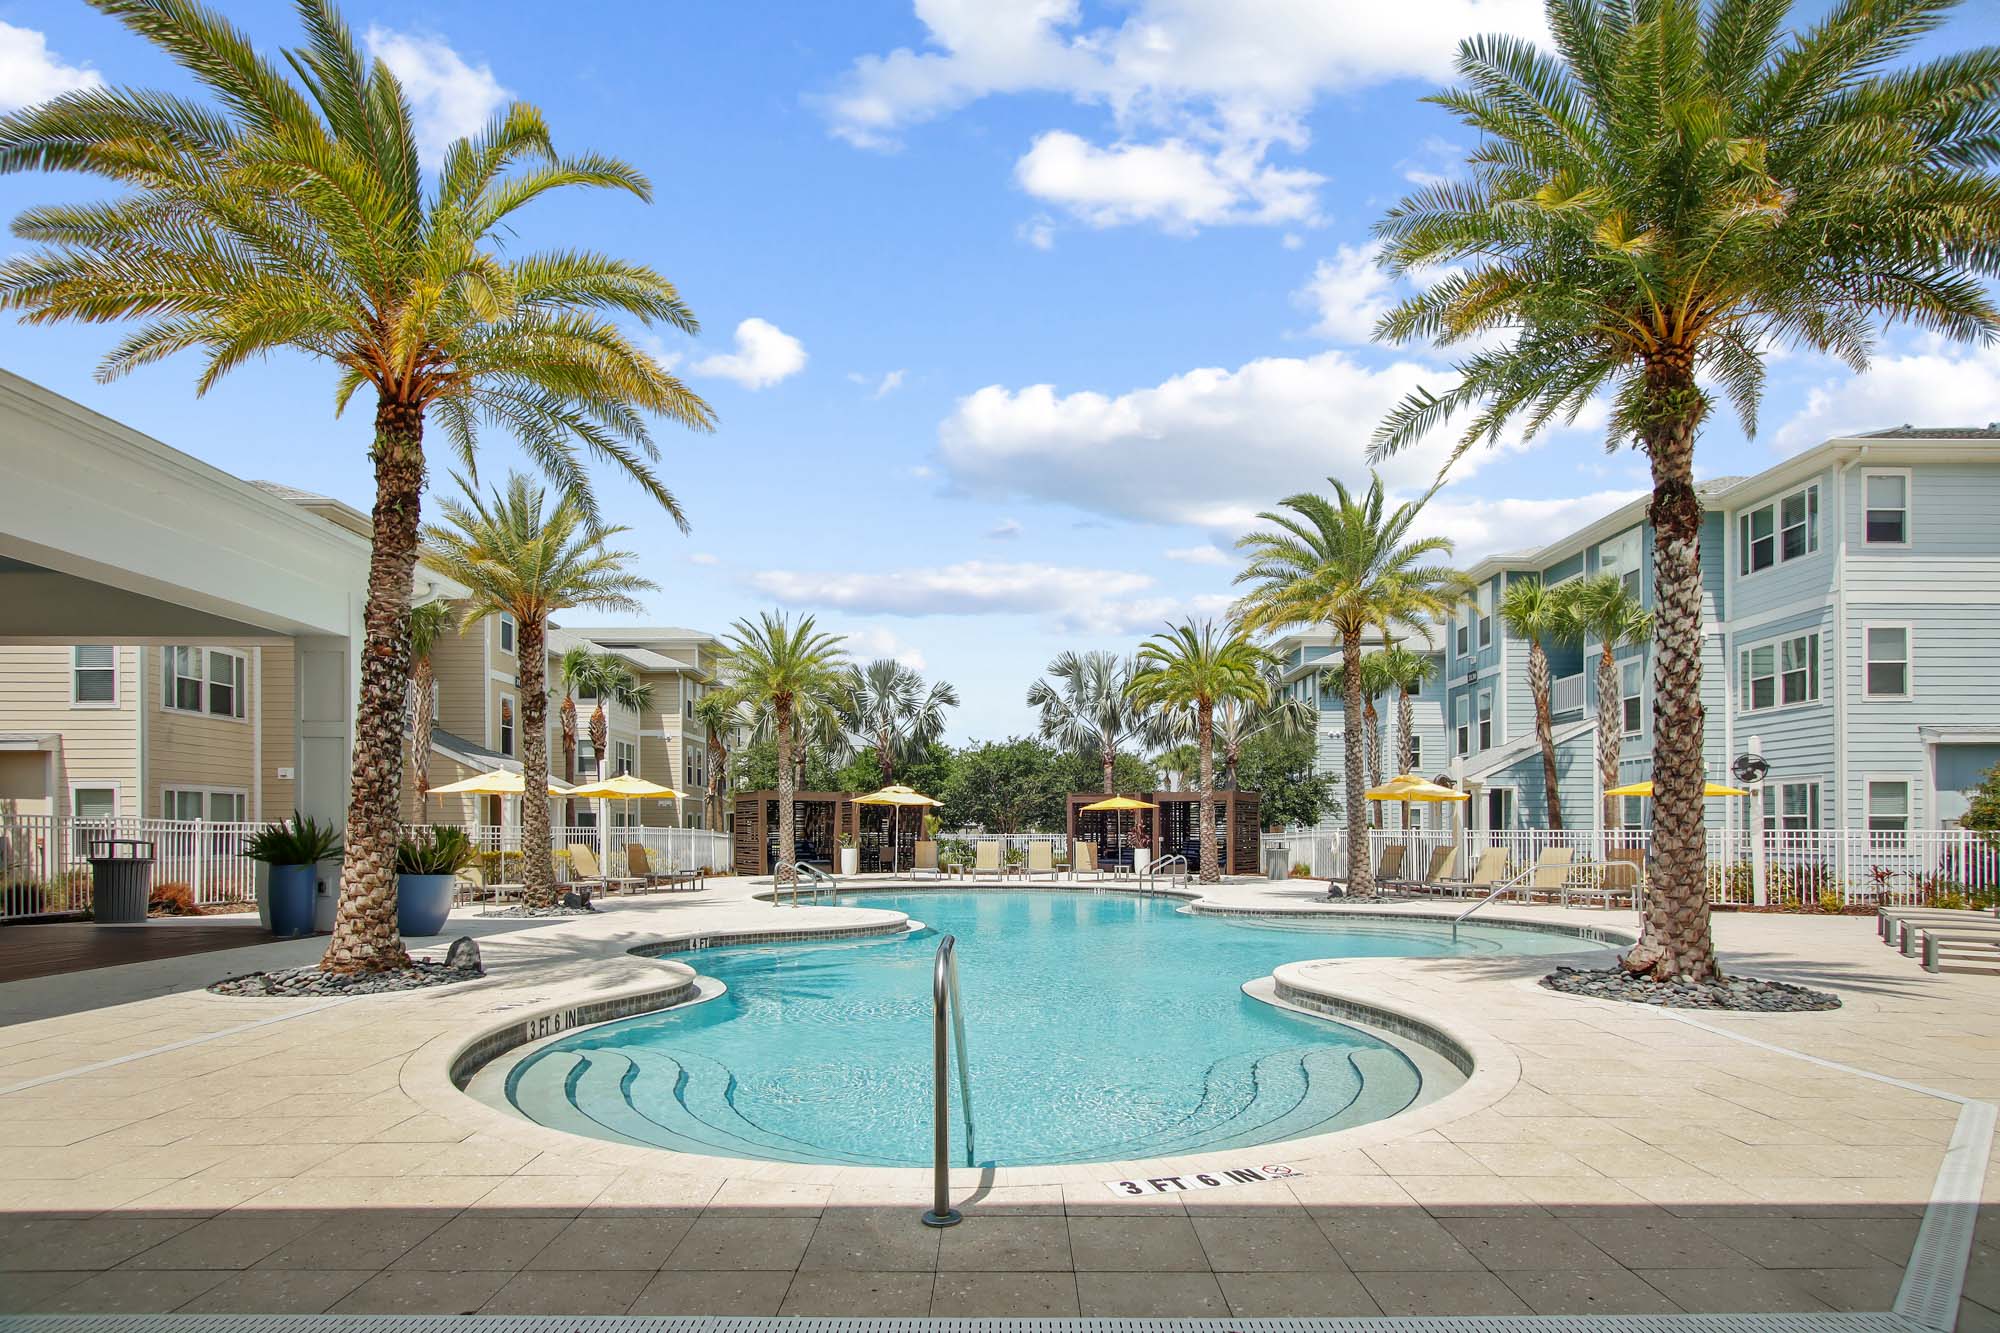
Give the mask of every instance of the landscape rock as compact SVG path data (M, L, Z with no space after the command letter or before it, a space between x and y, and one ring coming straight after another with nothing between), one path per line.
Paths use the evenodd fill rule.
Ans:
M243 997L334 998L399 992L466 981L481 976L483 972L462 970L445 963L418 958L408 968L376 973L346 974L329 973L312 966L249 974L220 981L206 988L212 994Z
M445 965L453 970L479 976L484 975L479 948L473 939L468 936L455 939L447 951Z
M1838 996L1788 983L1738 977L1715 982L1696 982L1685 976L1664 983L1630 973L1618 967L1588 971L1560 965L1555 972L1541 979L1541 986L1561 993L1678 1009L1701 1009L1752 1012L1808 1012L1838 1009L1842 1003Z

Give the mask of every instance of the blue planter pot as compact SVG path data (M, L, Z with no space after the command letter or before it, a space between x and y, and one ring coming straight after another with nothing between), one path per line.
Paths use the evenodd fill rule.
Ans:
M272 865L269 874L269 893L270 925L273 932L281 936L299 936L313 933L317 879L317 866L308 864L284 866Z
M442 933L452 905L456 876L451 874L435 875L418 875L404 874L398 876L398 929L403 936L432 936Z

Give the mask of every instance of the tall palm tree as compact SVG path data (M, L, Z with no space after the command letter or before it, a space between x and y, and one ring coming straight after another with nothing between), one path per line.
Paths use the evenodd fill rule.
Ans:
M923 678L916 670L893 659L881 658L852 670L842 720L852 746L873 750L884 784L893 784L897 766L921 758L944 731L946 709L959 706L959 696L949 682L934 682L926 690Z
M548 509L544 489L526 476L514 472L504 488L485 498L465 478L458 478L465 497L444 500L439 507L449 525L431 524L423 530L445 572L474 593L468 624L501 612L515 619L523 778L522 815L523 900L530 907L550 907L556 896L551 849L546 710L548 701L546 629L550 615L575 607L635 613L642 609L634 594L656 588L650 580L626 571L633 554L608 548L609 540L629 529L595 522L575 496L564 494Z
M640 682L628 664L614 655L605 653L604 668L595 693L595 705L587 723L600 779L612 776L609 746L607 704L642 714L652 708L655 695L651 685Z
M757 623L737 621L724 645L728 654L729 688L771 732L776 741L779 818L778 866L774 866L774 883L790 883L796 879L793 795L798 777L795 769L799 728L836 714L849 683L848 664L841 649L843 637L820 632L812 615L803 616L795 623L782 613L763 612Z
M557 680L562 696L558 712L563 753L563 781L574 786L577 776L578 736L578 717L575 698L579 694L589 695L599 692L606 657L581 643L568 648L558 660ZM575 800L565 802L566 824L575 825Z
M1544 777L1548 827L1559 832L1563 826L1552 718L1552 676L1545 643L1569 641L1575 630L1568 606L1570 591L1545 585L1538 576L1511 578L1497 608L1497 615L1507 630L1528 643L1528 675Z
M724 826L724 805L727 794L727 766L730 746L738 729L744 725L741 701L733 691L711 684L694 702L694 716L703 726L708 760L705 805L708 827L720 831Z
M1126 743L1155 744L1174 740L1170 719L1137 703L1127 689L1136 668L1132 659L1107 651L1078 652L1066 651L1049 663L1048 678L1038 679L1027 692L1026 704L1039 710L1038 734L1045 741L1082 754L1095 754L1100 761L1104 794L1115 795L1114 768L1119 749Z
M647 413L709 430L711 409L620 330L621 317L696 333L699 325L670 282L650 268L582 249L512 250L515 212L563 187L620 190L646 201L651 185L630 165L598 154L558 157L540 111L512 103L475 135L452 144L430 182L420 167L409 101L386 64L368 61L329 0L295 0L306 43L271 60L213 10L182 0L92 0L178 64L208 98L106 87L81 88L0 119L0 169L86 172L127 188L113 199L30 208L14 221L15 235L44 247L0 262L0 307L23 311L27 322L140 320L97 369L104 381L186 349L206 351L198 393L241 364L287 349L331 364L337 411L363 390L373 395L374 508L351 782L335 929L321 966L340 973L402 967L409 961L394 927L403 709L409 665L409 599L426 465L424 426L434 416L462 465L470 469L480 428L508 431L538 467L592 510L583 452L625 473L681 523L680 507L658 477Z
M1784 0L1548 0L1555 52L1506 35L1468 38L1457 52L1462 85L1435 97L1479 137L1467 177L1424 186L1397 204L1379 226L1389 271L1444 274L1382 319L1379 338L1472 344L1447 390L1414 392L1377 428L1376 452L1398 451L1464 409L1473 412L1457 448L1531 436L1609 394L1609 444L1635 443L1650 458L1655 559L1654 831L1643 936L1625 966L1660 978L1716 976L1704 876L1700 501L1693 484L1694 443L1719 390L1753 434L1769 348L1790 344L1837 356L1859 372L1868 362L1877 322L1907 322L1945 338L1990 340L2000 333L2000 309L1984 281L1999 273L2000 48L1987 47L1911 62L1911 50L1943 22L1955 0L1843 0L1816 22L1791 25Z
M1373 890L1373 869L1368 859L1363 742L1363 639L1367 630L1422 632L1423 621L1442 619L1461 595L1459 575L1432 558L1449 555L1453 543L1442 537L1411 537L1411 531L1427 497L1388 510L1380 477L1371 475L1369 490L1359 498L1333 478L1334 496L1300 493L1281 501L1282 512L1264 512L1258 516L1273 527L1246 535L1238 543L1250 560L1235 582L1253 585L1238 604L1245 630L1260 631L1329 624L1340 639L1344 667L1344 803L1346 807L1349 892L1365 894Z
M1384 780L1380 721L1377 700L1392 688L1383 651L1365 652L1358 664L1363 707L1364 770L1369 787L1379 786ZM1348 666L1344 662L1321 673L1327 689L1345 696ZM1380 805L1375 805L1373 818L1378 829L1382 824Z
M1198 800L1199 804L1200 882L1217 883L1221 878L1215 828L1214 713L1222 702L1263 703L1269 698L1264 670L1269 656L1233 625L1219 632L1212 621L1188 621L1144 642L1125 691L1143 709L1163 711L1185 711L1191 715L1199 757Z
M1567 603L1571 637L1583 643L1594 639L1601 645L1597 673L1598 714L1596 755L1602 789L1607 791L1619 785L1619 765L1623 730L1623 702L1617 654L1618 648L1645 643L1653 634L1652 616L1619 576L1606 573L1576 585ZM1602 827L1611 828L1619 825L1619 797L1603 797Z
M1431 654L1416 651L1392 641L1380 654L1383 672L1388 687L1397 694L1397 755L1396 770L1399 775L1413 773L1415 766L1414 725L1414 696L1440 673L1439 659ZM1400 827L1406 830L1410 828L1410 802L1400 803Z
M1238 786L1238 769L1243 747L1257 736L1268 734L1284 739L1312 735L1317 724L1318 710L1311 702L1286 694L1279 679L1280 664L1272 660L1265 668L1265 699L1260 702L1237 699L1226 700L1218 705L1215 715L1215 741L1220 750L1222 773L1221 786L1233 790Z
M460 627L460 613L451 603L439 600L412 607L410 618L411 677L409 695L412 772L418 797L418 822L428 822L429 764L433 726L433 689L435 677L432 658L437 644L447 632L456 632Z

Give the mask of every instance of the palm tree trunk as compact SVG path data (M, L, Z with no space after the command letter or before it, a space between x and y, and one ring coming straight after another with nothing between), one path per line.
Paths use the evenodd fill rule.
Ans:
M433 727L431 712L431 690L433 671L431 662L426 659L415 663L412 673L413 710L411 719L412 773L418 797L417 821L421 824L428 824L429 761Z
M727 752L711 732L706 741L710 762L707 777L707 800L709 807L709 828L719 832L723 826L723 804L722 785Z
M1366 758L1370 786L1379 786L1382 781L1380 730L1380 718L1372 697L1364 701L1364 719L1366 738ZM1374 826L1380 829L1383 813L1380 804L1371 802Z
M559 711L559 716L563 749L563 777L566 784L574 786L576 781L577 731L577 713L574 695L566 690ZM568 799L565 803L565 824L571 826L575 825L575 802Z
M377 486L360 658L360 684L342 866L334 929L320 967L328 972L355 973L406 968L410 961L398 934L396 856L400 832L400 790L403 742L401 713L407 687L411 577L415 568L423 470L421 407L386 400L378 404L373 459Z
M518 682L520 701L523 790L521 810L524 902L529 907L553 906L558 892L553 871L548 780L545 621L532 617L518 617Z
M1115 795L1114 779L1116 751L1110 747L1104 747L1101 752L1103 791L1106 796Z
M1210 884L1219 882L1221 876L1217 851L1214 800L1213 723L1213 705L1204 699L1198 705L1200 834L1200 882Z
M1607 792L1618 785L1619 768L1622 739L1622 701L1619 695L1619 671L1612 646L1607 640L1601 654L1598 670L1598 732L1596 748L1601 790ZM1621 823L1620 798L1606 795L1602 799L1602 826L1607 829L1619 827Z
M1702 509L1691 478L1694 434L1701 412L1690 365L1649 366L1645 394L1662 408L1644 438L1651 464L1654 487L1649 516L1655 534L1654 779L1652 854L1640 943L1625 960L1626 967L1664 980L1685 975L1701 982L1718 977L1707 902L1703 783L1704 710L1701 701L1701 575L1699 546Z
M1412 696L1406 688L1399 687L1397 705L1398 743L1398 774L1412 773L1414 769L1413 733L1414 711ZM1406 801L1400 804L1401 828L1407 832L1410 827L1411 804Z
M601 696L589 718L588 727L594 750L594 760L596 767L595 780L601 781L609 775L607 765L608 735L608 717Z
M1346 803L1348 893L1369 894L1374 890L1374 869L1371 863L1365 795L1366 785L1364 765L1363 707L1361 679L1362 633L1359 627L1343 633L1344 696L1343 700L1344 796Z
M796 883L795 850L792 714L788 706L779 705L776 722L779 816L779 863L784 869L781 876L778 872L779 868L774 866L774 885Z
M1544 772L1547 827L1553 831L1561 831L1563 827L1556 758L1552 727L1551 672L1547 656L1539 641L1531 641L1529 648L1529 680L1535 712L1536 728Z

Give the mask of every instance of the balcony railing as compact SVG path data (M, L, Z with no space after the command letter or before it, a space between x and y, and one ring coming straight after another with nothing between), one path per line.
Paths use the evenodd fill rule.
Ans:
M1586 706L1585 674L1576 674L1555 678L1551 688L1551 712L1553 717L1561 718L1567 715L1581 715Z

